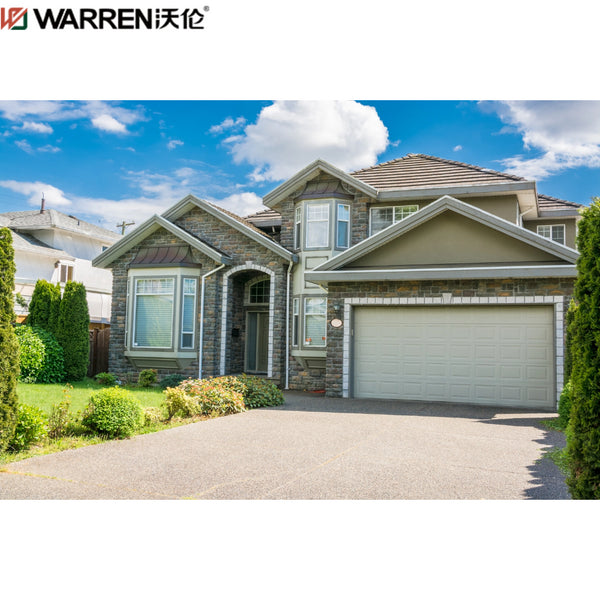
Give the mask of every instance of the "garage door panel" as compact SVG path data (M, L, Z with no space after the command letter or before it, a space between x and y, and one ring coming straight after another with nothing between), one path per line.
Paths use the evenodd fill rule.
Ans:
M456 307L416 306L412 307L357 307L354 311L353 370L353 394L358 397L372 397L477 403L551 409L555 408L554 393L554 315L552 306L470 306Z

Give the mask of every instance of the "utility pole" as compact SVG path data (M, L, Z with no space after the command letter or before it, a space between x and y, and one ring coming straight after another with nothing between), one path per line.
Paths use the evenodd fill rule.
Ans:
M121 235L124 235L126 227L136 224L133 222L127 223L124 219L123 222L119 224L116 225L116 227L120 227L121 229Z

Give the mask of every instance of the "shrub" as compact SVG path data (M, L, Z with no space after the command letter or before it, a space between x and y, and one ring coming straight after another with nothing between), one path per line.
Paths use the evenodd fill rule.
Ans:
M570 380L564 387L561 393L559 403L558 412L559 416L558 420L558 424L562 429L566 429L568 425L570 417L572 394L572 385Z
M55 286L43 279L39 279L36 283L29 306L29 314L27 320L28 325L40 327L44 329L48 329L52 301L55 291Z
M106 372L95 374L94 378L97 383L103 386L112 387L116 385L117 381L116 376L110 373Z
M57 335L59 318L61 301L61 291L60 284L57 282L52 290L47 330L56 336Z
M64 354L61 346L52 334L40 328L22 325L15 328L15 332L20 346L21 381L32 383L54 383L64 381Z
M143 411L139 402L125 389L114 387L100 390L91 396L83 415L82 424L92 430L111 438L118 437L130 437L143 424Z
M60 306L57 332L56 336L64 351L65 378L70 381L80 381L86 376L89 362L89 314L85 286L79 282L70 281L66 283Z
M142 370L139 374L138 381L138 385L141 387L149 387L157 382L157 371L153 369Z
M15 267L11 231L7 228L0 228L0 452L5 449L13 436L16 421L17 403L17 396L16 387L19 374L19 347L12 324L15 318L13 298Z
M13 436L15 428L18 399L16 390L19 371L19 345L12 325L0 322L0 452L6 449Z
M600 499L600 290L600 198L595 198L589 206L582 211L582 218L579 223L577 242L579 251L577 263L578 276L575 283L574 296L577 307L571 325L572 338L570 345L572 357L571 387L571 405L569 423L567 430L567 452L570 474L566 480L572 497L578 499Z
M163 389L169 388L173 388L177 386L187 378L183 375L179 374L170 374L161 378L159 385Z
M244 402L246 407L250 409L255 408L280 405L284 403L284 399L282 391L272 382L260 377L243 374L237 378L246 386L247 390L244 394Z
M177 388L167 388L165 406L169 415L169 419L176 415L186 417L205 415L220 416L245 411L242 393L233 389L231 385L224 385L216 379L209 379L195 380L191 379L183 381Z
M9 444L9 450L16 452L22 451L27 449L33 445L39 443L44 440L47 435L47 421L43 413L39 408L23 404L19 404L17 408L17 414L16 425L13 437Z
M63 391L64 397L60 402L53 405L51 411L48 421L48 436L51 438L57 438L65 436L71 424L71 414L70 416L71 398L70 393L74 387L67 383Z
M150 426L155 425L164 421L165 419L165 415L163 409L156 407L143 407L143 414L144 426Z

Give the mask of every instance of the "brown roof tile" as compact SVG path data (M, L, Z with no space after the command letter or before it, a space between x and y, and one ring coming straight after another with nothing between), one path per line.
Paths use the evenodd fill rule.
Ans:
M559 210L578 209L583 207L583 205L569 201L564 200L560 199L550 196L538 194L538 203L540 210L549 211L555 210Z
M380 190L401 188L444 187L451 185L463 185L503 183L510 181L526 181L523 178L481 167L422 154L409 154L403 157L351 173L352 176Z

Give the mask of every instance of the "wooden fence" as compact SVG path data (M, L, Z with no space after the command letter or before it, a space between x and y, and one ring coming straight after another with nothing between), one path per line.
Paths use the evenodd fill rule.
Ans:
M91 377L99 373L108 372L108 354L109 346L110 328L103 329L96 329L90 330L90 347L88 371L88 376Z

